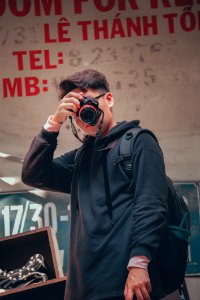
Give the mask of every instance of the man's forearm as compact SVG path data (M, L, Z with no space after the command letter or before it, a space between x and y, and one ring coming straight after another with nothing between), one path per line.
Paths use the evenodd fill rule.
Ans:
M60 129L62 125L63 124L59 122L55 122L52 118L52 116L48 116L50 117L46 120L48 121L44 124L44 129L50 132L59 132Z
M148 265L150 261L146 256L134 256L136 257L132 257L129 261L127 268L129 269L131 267L135 267L142 268L147 270L148 269Z

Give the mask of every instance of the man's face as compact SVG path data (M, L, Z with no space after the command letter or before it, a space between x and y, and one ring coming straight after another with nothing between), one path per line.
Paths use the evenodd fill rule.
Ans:
M111 109L113 107L114 101L111 93L107 92L106 94L97 100L99 104L99 108L104 112L104 119L102 128L101 133L103 136L107 134L110 130L116 123L115 123ZM102 113L96 125L94 126L91 125L82 121L80 118L76 118L76 123L81 130L86 134L91 136L95 136L99 126L99 124L102 118ZM80 94L88 98L94 98L102 94L102 91L90 89L84 92L82 91L78 88L77 88L72 91L79 94Z

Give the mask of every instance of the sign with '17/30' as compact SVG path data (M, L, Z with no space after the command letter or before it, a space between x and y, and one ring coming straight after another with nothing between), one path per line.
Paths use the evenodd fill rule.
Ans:
M18 192L0 193L0 237L10 236L16 234L43 227L44 226L51 226L56 235L60 252L61 263L62 263L64 273L67 273L68 242L69 232L69 220L70 216L69 199L70 201L69 195L60 193L42 191L40 190L31 190L24 192Z

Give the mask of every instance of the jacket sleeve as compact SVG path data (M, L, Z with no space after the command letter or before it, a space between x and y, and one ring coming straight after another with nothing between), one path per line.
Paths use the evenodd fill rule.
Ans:
M34 187L41 189L62 192L70 193L71 189L71 184L75 162L75 158L76 150L67 153L57 158L53 159L54 152L57 146L57 139L58 133L53 132L49 132L42 128L42 131L34 138L28 151L25 157L22 168L22 172L21 177L23 182L28 185Z
M165 172L165 167L162 152L157 142L153 137L146 133L141 133L135 143L133 150L135 154L133 157L133 185L134 187L133 208L132 229L130 245L130 258L134 256L143 255L147 257L151 260L153 259L160 244L161 243L162 235L166 227L167 221L167 199L168 195L167 182Z

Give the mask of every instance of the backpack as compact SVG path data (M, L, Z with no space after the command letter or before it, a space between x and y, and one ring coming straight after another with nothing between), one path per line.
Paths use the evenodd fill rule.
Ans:
M168 197L167 201L168 207L168 219L167 226L163 235L162 241L155 258L149 265L149 274L151 279L152 289L152 296L160 298L178 289L181 294L181 286L183 285L188 259L188 251L190 232L190 214L188 206L179 192L175 188L170 178L166 176L168 187ZM128 130L122 137L120 141L120 153L117 163L122 163L126 173L130 178L130 188L134 191L132 178L130 176L133 167L132 162L132 155L134 144L139 135L143 133L148 133L158 142L154 134L148 130L137 127Z

